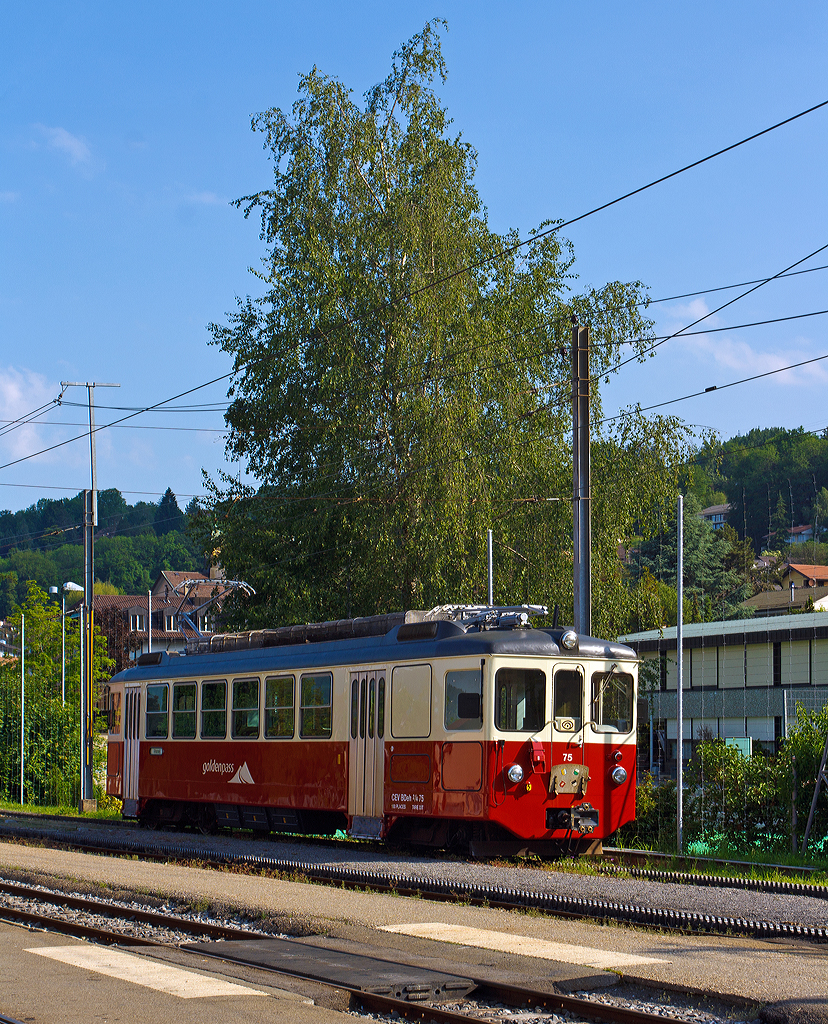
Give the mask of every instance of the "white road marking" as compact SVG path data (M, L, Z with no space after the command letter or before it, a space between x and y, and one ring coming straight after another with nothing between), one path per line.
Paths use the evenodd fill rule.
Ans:
M26 951L64 963L185 999L225 996L263 996L267 993L230 982L198 974L144 957L132 955L111 948L91 945L87 946L67 946L30 948Z
M670 961L644 956L543 940L507 933L439 923L424 923L382 926L380 930L480 948L495 950L601 969L613 969L653 963L669 963Z

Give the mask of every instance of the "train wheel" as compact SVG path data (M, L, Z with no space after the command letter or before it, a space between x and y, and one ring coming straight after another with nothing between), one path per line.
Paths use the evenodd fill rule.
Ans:
M205 804L200 806L198 812L198 828L203 834L212 835L218 831L218 826L215 811L212 805Z
M144 810L139 817L139 825L143 828L154 831L158 829L160 824L158 804L150 803Z

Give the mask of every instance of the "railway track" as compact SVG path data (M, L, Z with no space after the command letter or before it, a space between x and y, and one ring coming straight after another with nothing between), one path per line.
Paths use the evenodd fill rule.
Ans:
M276 875L364 891L385 892L445 902L460 902L516 910L530 910L554 916L630 924L663 930L707 934L725 934L761 938L790 938L828 944L828 927L645 906L617 901L565 895L437 878L403 876L389 872L337 866L263 854L210 849L206 840L190 845L181 842L165 843L161 836L128 829L128 837L98 834L93 837L58 835L26 827L15 830L22 837L28 836L69 849L114 856L134 856L166 862L193 863L270 872ZM766 880L605 864L601 871L613 871L644 880L708 887L726 887L786 896L795 895L828 900L828 887L797 880Z
M444 998L452 999L448 1006L424 997L423 986L412 985L406 999L358 986L320 980L320 976L265 965L259 960L223 950L220 945L208 950L203 944L190 948L183 942L170 943L103 925L103 920L127 925L146 924L164 932L177 931L182 937L191 939L235 940L268 939L267 934L138 908L113 901L106 901L0 880L0 919L107 944L163 950L171 948L257 970L282 978L304 979L347 996L349 1008L385 1017L450 1024L469 1024L470 1019L508 1021L510 1009L524 1016L528 1007L536 1014L564 1014L572 1021L604 1021L616 1024L652 1024L684 1020L661 1010L656 1014L633 1008L509 984L503 984L466 974L456 978L456 987L468 990L459 999L451 997L450 986L445 986ZM24 912L2 901L5 896L44 904L51 913ZM98 926L82 925L66 916L69 910L86 912L99 918ZM412 970L411 966L393 961L383 961L391 969ZM0 1013L0 1024L20 1024ZM338 958L344 955L327 949L319 949ZM309 942L304 948L312 951L316 948Z

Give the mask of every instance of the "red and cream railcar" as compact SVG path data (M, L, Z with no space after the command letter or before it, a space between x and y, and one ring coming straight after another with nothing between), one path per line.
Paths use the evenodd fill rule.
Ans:
M149 654L111 680L107 792L123 800L123 814L151 827L163 823L320 833L341 829L352 835L440 846L462 843L481 853L593 846L635 815L636 655L630 648L561 629L537 629L498 618L471 626L444 619L403 624L380 636L179 656Z

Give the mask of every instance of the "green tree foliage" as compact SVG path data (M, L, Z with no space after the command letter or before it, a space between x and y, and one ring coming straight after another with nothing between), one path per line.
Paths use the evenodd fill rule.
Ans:
M9 617L14 643L20 643L22 617L25 622L25 717L24 802L66 806L76 803L79 795L79 698L80 688L79 635L77 619L66 618L66 701L61 698L61 608L35 583L28 583L24 604ZM21 667L19 658L0 658L0 797L9 800L20 800ZM106 642L96 630L94 675L96 699L99 686L108 678L114 664L106 655Z
M178 505L176 497L171 488L167 489L159 502L157 511L154 521L154 531L159 536L163 536L173 531L183 531L185 527L185 518Z
M694 477L698 473L699 497L717 490L724 493L732 507L728 520L741 536L749 536L757 552L761 550L775 519L785 530L785 539L790 525L812 524L815 498L828 483L828 430L817 436L802 429L756 428L743 435L738 435L723 443L713 439L702 447L695 459ZM785 502L787 518L783 524L778 521L778 503L780 494Z
M99 527L96 532L95 555L96 580L111 585L116 593L141 594L147 591L163 569L202 571L204 556L189 532L189 514L182 513L172 490L168 488L158 504L143 502L130 506L116 489L99 492ZM50 525L64 524L76 514L80 523L81 509L80 498L54 500L44 499L20 513L0 512L0 616L7 616L26 600L28 581L35 581L44 589L54 586L61 588L66 581L81 582L83 577L83 543L67 543L67 539L79 537L80 531L60 525L57 533L50 532ZM198 510L198 503L193 501L187 509Z
M684 502L684 619L689 622L712 621L746 614L739 606L753 591L745 566L749 549L737 539L735 531L724 529L715 532L710 524L700 516L701 506L695 495L689 494ZM676 510L672 510L665 519L663 532L641 544L635 569L675 589L677 568ZM672 607L672 625L676 620L676 603ZM641 583L651 586L645 577Z
M496 535L496 601L532 600L572 607L571 438L569 339L573 314L590 327L593 371L598 378L610 372L625 342L641 353L650 325L641 318L641 284L617 282L571 294L573 248L547 224L519 249L517 233L493 233L474 183L477 155L452 126L433 89L446 75L435 21L395 53L389 75L358 103L345 85L315 69L300 79L298 99L289 113L273 107L252 120L273 163L273 186L237 202L247 215L258 210L267 249L259 275L266 288L262 298L241 300L225 325L211 325L214 341L234 358L228 451L260 484L241 486L228 477L214 484L209 513L199 520L202 547L217 549L228 575L254 583L258 599L243 613L248 624L260 625L485 599L485 535L490 526ZM600 433L594 449L595 516L594 565L604 598L596 604L596 631L617 630L629 599L617 545L675 486L674 466L684 452L685 435L675 419L649 421L633 411ZM595 388L594 421L600 422L600 399Z

